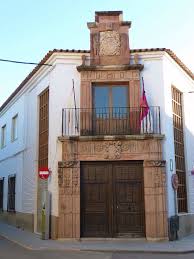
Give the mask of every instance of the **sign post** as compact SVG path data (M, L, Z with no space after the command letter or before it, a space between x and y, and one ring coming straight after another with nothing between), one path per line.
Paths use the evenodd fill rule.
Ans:
M177 203L177 191L179 183L178 176L175 172L173 175L172 173L171 183L172 181L172 186L174 190L174 194L175 208L175 215L179 214L178 213L178 209L177 206L178 208Z
M42 234L41 237L44 241L45 240L49 239L49 227L50 209L50 194L46 189L42 194L42 205L41 222L41 230ZM50 172L48 168L46 167L42 167L40 168L39 169L39 173L38 171L39 178L46 181L48 178L50 174Z
M178 176L175 172L174 174L172 174L171 180L172 186L174 190L174 197L175 211L175 215L170 217L170 240L173 241L178 239L179 222L178 210L177 197L177 190L179 185L179 181Z

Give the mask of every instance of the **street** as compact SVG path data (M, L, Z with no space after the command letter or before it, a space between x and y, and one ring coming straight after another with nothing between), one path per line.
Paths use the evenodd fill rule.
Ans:
M194 257L194 253L192 254L157 254L137 253L127 253L129 254L123 253L108 253L96 252L68 251L70 252L64 251L50 251L46 250L42 251L38 251L26 249L17 244L10 241L0 236L0 259L10 259L14 258L25 259L50 259L52 258L63 259L115 259L119 258L120 259L156 259L193 259Z

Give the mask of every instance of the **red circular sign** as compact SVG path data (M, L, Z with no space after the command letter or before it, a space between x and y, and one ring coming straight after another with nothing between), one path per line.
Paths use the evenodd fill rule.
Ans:
M48 178L50 174L49 169L47 167L43 167L39 169L39 178L44 179L44 180L48 179Z
M174 190L177 190L178 188L179 183L178 176L177 174L172 174L172 179L171 177L172 182L172 186Z

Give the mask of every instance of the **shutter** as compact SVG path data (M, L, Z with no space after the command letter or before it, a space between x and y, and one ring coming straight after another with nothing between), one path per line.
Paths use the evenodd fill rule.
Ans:
M177 191L178 209L178 213L187 212L187 198L186 177L185 161L184 146L184 134L183 123L182 102L182 93L178 90L176 88L172 87L172 99L173 117L174 137L175 158L176 169L176 173L178 177L179 181L178 189Z
M14 176L12 176L8 178L8 211L15 211L15 183L16 177Z
M3 178L1 179L0 180L0 211L3 211L3 199L4 185L4 178Z

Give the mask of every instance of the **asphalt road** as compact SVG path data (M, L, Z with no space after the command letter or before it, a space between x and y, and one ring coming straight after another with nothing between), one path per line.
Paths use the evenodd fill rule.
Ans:
M176 254L152 254L138 253L134 254L130 253L126 254L127 253L117 253L111 254L113 253L83 252L76 252L54 251L39 251L29 250L22 247L0 236L0 259L56 259L110 259L118 259L116 258L123 259L194 259L194 253L192 254L182 254L184 255Z

